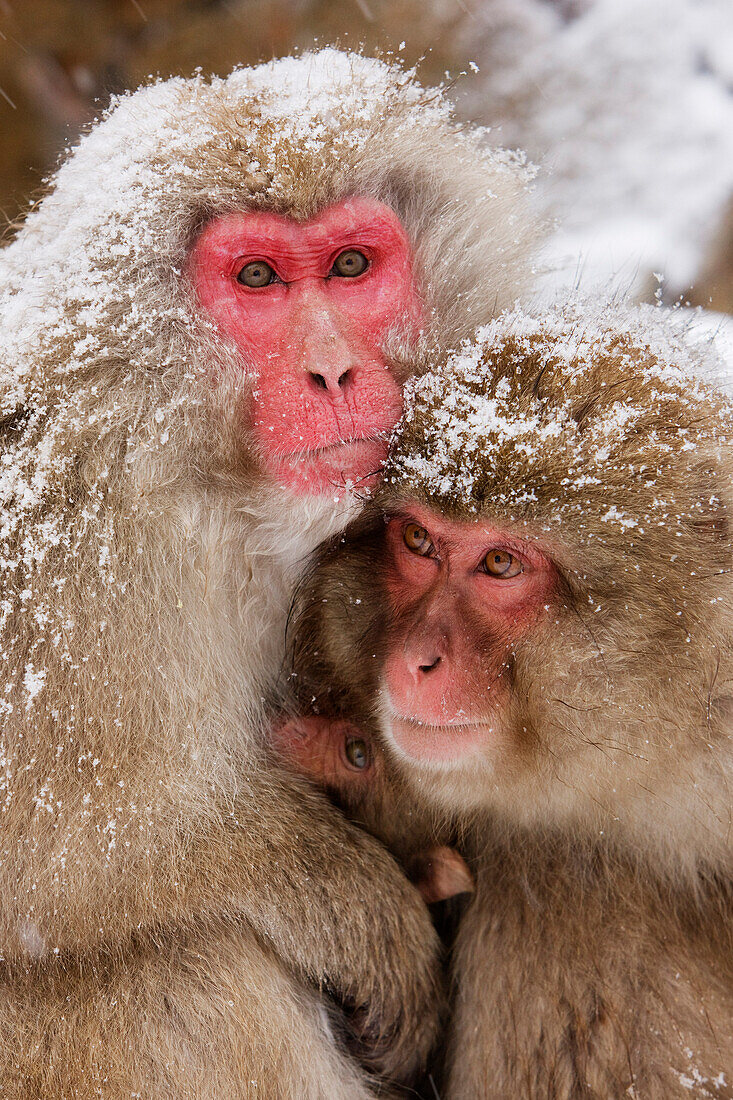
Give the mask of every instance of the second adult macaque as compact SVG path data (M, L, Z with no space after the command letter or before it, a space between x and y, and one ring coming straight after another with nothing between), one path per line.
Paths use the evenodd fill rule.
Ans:
M356 723L376 722L394 775L413 790L414 805L464 825L464 851L477 871L476 891L460 923L452 961L454 998L441 1096L451 1100L577 1100L666 1100L733 1096L733 891L730 796L733 707L733 599L730 516L733 463L733 409L684 370L676 343L662 339L648 318L591 322L571 312L541 320L514 315L492 325L443 368L415 383L376 507L320 554L296 617L296 684L321 712Z

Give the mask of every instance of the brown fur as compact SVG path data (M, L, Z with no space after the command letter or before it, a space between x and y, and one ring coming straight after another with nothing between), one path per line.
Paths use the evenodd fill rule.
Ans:
M503 714L491 716L497 742L480 757L438 769L393 754L393 767L413 786L416 802L454 819L464 829L464 850L477 875L477 892L460 924L452 962L454 999L443 1094L447 1099L658 1100L733 1096L733 862L731 858L731 693L733 685L733 600L730 517L733 464L733 408L674 364L686 353L671 340L661 344L652 319L586 321L574 310L536 320L516 315L490 326L477 345L416 383L377 505L323 553L302 596L296 655L305 686L323 686L323 704L351 718L380 716L389 749L389 712L381 698L380 666L389 645L390 622L378 593L384 514L417 501L459 519L498 522L520 537L537 540L557 565L562 583L532 636L512 647L512 702Z
M517 287L530 230L518 213L522 181L513 167L482 151L480 139L453 126L436 97L395 71L331 52L325 60L337 73L321 81L322 59L298 61L294 108L283 66L241 71L226 81L182 80L153 85L121 100L63 165L46 198L3 254L0 277L2 304L2 654L4 688L0 708L0 1095L7 1097L303 1097L368 1097L378 1089L338 1040L343 1023L330 1001L348 1008L364 1065L390 1078L406 1080L425 1056L435 1034L437 1013L436 942L425 907L388 853L304 784L265 762L262 701L280 664L289 594L308 549L347 520L356 502L296 498L266 482L243 426L253 378L237 354L196 312L184 272L187 251L202 223L229 210L259 206L303 217L350 193L371 194L393 205L409 233L432 330L450 347L465 331L465 304L486 316ZM486 265L498 272L487 290Z
M433 863L431 858L450 842L451 836L442 815L436 815L424 801L416 802L411 784L395 769L367 715L363 713L358 727L336 719L323 722L311 716L312 712L333 709L327 691L315 700L312 690L316 683L313 677L313 665L298 672L300 661L306 659L307 651L301 643L296 661L296 690L291 692L291 710L301 712L297 717L278 722L270 740L276 759L294 773L307 776L317 789L324 790L335 804L346 810L351 820L383 841L405 869L411 880L421 882L423 896L434 894L452 897L456 891L444 893L436 882L441 870L440 861ZM339 756L330 750L339 743L345 744L357 738L368 762L363 771L348 770ZM459 885L468 885L468 873L455 853L456 878ZM446 856L446 873L448 877L451 857ZM293 696L301 699L300 706L293 704ZM299 622L300 631L306 624ZM308 725L317 722L315 729Z

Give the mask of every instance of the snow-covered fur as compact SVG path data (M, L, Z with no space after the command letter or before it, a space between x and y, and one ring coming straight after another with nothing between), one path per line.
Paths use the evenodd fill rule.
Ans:
M453 966L455 1002L450 1041L447 1097L472 1100L475 1096L657 1100L730 1096L733 1060L733 872L731 781L733 777L733 598L731 538L733 507L733 406L696 378L700 367L658 310L620 316L584 308L538 317L514 313L491 324L439 371L415 380L385 479L387 501L416 498L460 520L476 518L538 543L558 567L559 589L530 637L514 643L509 661L513 701L506 713L492 716L495 736L490 752L457 768L410 765L416 790L462 819L477 872L477 893L460 927Z
M34 612L35 567L44 605L54 559L89 551L95 561L71 567L88 588L124 580L115 547L129 545L113 528L158 490L180 520L180 529L217 548L209 564L251 591L249 554L242 555L242 536L256 540L257 577L268 594L267 622L283 611L277 578L285 564L301 558L329 523L341 523L345 505L284 500L273 511L271 487L259 485L255 458L241 439L242 408L251 384L240 357L195 314L184 273L188 247L205 220L238 208L267 208L303 218L352 193L371 195L395 208L411 240L432 335L448 347L514 298L529 269L524 261L534 232L521 200L524 173L510 158L482 150L481 135L453 125L441 93L422 89L410 75L357 55L329 51L235 72L226 80L169 80L125 96L84 140L58 173L51 192L2 256L2 382L0 412L5 421L2 537L8 575L5 617L14 611L13 590L23 591L23 612ZM271 640L263 635L262 661L248 670L238 706L260 697L259 667L272 670ZM119 517L79 507L79 491L100 504L111 492L125 497ZM35 649L51 634L57 608L38 627ZM202 499L201 485L214 477L217 491Z
M699 378L700 370L684 335L661 310L596 310L580 305L536 316L513 312L487 325L440 369L407 383L407 407L385 472L383 493L416 498L448 515L494 521L546 546L560 573L564 607L513 653L513 682L521 682L519 710L504 721L529 725L537 744L527 771L511 763L506 776L497 761L458 781L450 804L490 805L525 826L551 821L577 828L634 831L647 846L653 837L677 864L701 848L716 861L730 851L722 782L729 773L733 748L724 705L733 672L733 587L730 582L733 457L733 406ZM594 740L578 736L578 719L569 726L557 699L574 709L593 699L593 723L604 725L610 743L599 760ZM689 790L689 747L694 740L702 754L696 791ZM716 751L710 755L711 723L721 728ZM529 798L517 799L514 783L532 790ZM662 665L643 656L664 653Z
M293 651L302 704L360 725L382 741L388 765L371 783L339 793L346 810L398 852L455 840L476 874L476 891L460 919L452 961L452 1007L445 1066L436 1069L440 1094L450 1100L670 1100L730 1098L733 1051L733 890L731 782L733 775L733 600L731 532L733 501L733 405L698 377L716 371L690 348L685 324L658 309L620 310L583 304L540 315L513 311L481 329L473 341L408 384L406 411L395 437L380 489L359 518L322 548L300 589L293 624ZM416 760L392 738L388 693L381 673L393 639L421 629L418 604L401 608L384 592L385 515L409 516L416 501L445 517L503 533L509 546L528 540L554 563L556 583L547 587L533 625L510 635L484 625L487 650L474 656L495 674L499 646L505 690L467 700L466 712L489 727L484 744L454 760Z
M5 1096L84 1096L104 1080L107 1095L321 1097L368 1095L368 1085L324 1030L320 1001L300 984L304 978L359 1007L375 1069L406 1076L429 1047L435 1028L434 935L419 898L383 851L308 791L265 765L259 737L264 695L279 664L290 591L301 561L318 540L345 522L356 502L297 498L266 481L240 425L252 378L236 351L196 311L184 268L190 243L209 218L236 209L268 209L303 218L352 193L374 196L395 208L412 242L432 337L451 347L477 319L487 319L519 289L532 229L522 212L523 169L511 158L484 151L482 136L454 125L440 91L423 91L411 74L358 55L328 50L235 72L226 79L172 79L122 97L63 164L44 199L0 257L2 487L0 641L0 951L10 969L0 992L0 1078ZM257 991L265 984L288 986L278 1009L258 1006ZM147 954L153 931L162 945L157 974ZM79 1003L59 1024L57 994ZM289 1005L305 1004L300 1028L293 1030ZM250 994L232 999L233 974Z

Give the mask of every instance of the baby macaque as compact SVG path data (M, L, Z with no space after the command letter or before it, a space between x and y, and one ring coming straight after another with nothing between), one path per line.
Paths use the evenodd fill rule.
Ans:
M308 776L329 793L335 802L349 813L350 817L385 842L400 859L407 873L429 905L461 894L474 892L473 877L464 860L455 848L439 842L435 815L426 814L425 807L414 805L414 794L388 766L383 748L366 730L337 719L310 716L291 720L275 730L272 736L272 745L281 760L300 773Z
M514 312L480 331L477 341L413 384L380 491L370 511L322 550L297 605L294 651L297 689L323 713L378 729L390 781L412 791L416 814L436 814L462 831L461 849L476 873L476 889L460 922L452 955L453 1003L440 1096L447 1100L610 1100L733 1097L733 874L730 788L733 708L733 597L730 516L733 463L733 408L692 376L682 348L648 315L604 315L597 323L573 309L535 319Z

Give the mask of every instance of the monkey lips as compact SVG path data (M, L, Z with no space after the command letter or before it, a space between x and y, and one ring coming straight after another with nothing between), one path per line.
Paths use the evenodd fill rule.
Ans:
M325 492L342 489L350 484L357 488L370 486L387 455L387 433L381 437L338 440L331 445L279 456L271 454L267 457L267 467L278 482L302 494Z
M357 196L334 205L303 223L269 212L236 213L217 219L204 229L192 252L188 271L201 304L236 343L256 374L250 430L267 474L300 493L319 493L351 482L363 485L377 472L386 455L386 439L402 411L401 386L389 368L382 350L387 335L397 327L413 334L419 327L422 311L413 280L409 241L394 211L378 201Z
M494 738L495 728L485 723L431 725L393 713L387 722L393 744L405 757L426 763L447 764L469 756L481 755L487 744Z

